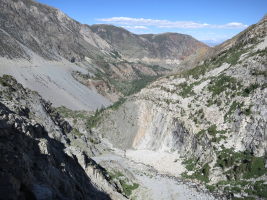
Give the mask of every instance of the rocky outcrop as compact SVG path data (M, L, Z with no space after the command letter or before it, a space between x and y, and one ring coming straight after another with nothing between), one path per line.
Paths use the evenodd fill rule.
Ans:
M47 133L41 125L37 123L31 123L19 116L15 114L3 105L1 105L1 115L0 119L1 123L0 127L1 147L1 195L0 199L110 199L107 194L98 190L93 184L83 169L78 163L75 156L69 157L64 151L64 145L56 140L49 138Z
M12 77L6 75L0 78L0 147L1 151L0 180L0 199L112 199L124 199L123 195L117 192L118 188L109 178L105 169L96 164L90 157L88 153L72 142L74 135L73 129L68 122L63 119L48 102L44 101L37 93L23 88L21 84L17 83ZM87 145L91 144L85 139L82 141ZM81 133L79 137L87 138Z

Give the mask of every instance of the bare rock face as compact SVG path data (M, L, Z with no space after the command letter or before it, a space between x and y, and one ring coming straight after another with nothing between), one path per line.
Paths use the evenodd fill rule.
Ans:
M76 145L72 144L73 136L73 129L68 122L63 119L48 102L44 101L37 93L24 88L21 84L17 83L12 77L6 75L0 78L0 148L1 152L0 161L0 199L61 199L124 199L123 195L118 193L118 189L115 184L111 182L105 170L90 159L89 154ZM83 145L89 145L84 135Z
M63 152L64 145L61 143L48 137L47 132L38 124L29 124L18 116L6 113L8 117L3 119L1 114L1 174L1 199L103 199L109 199L108 195L100 191L95 188L83 169L78 163L75 157L70 157ZM1 106L1 111L5 107Z

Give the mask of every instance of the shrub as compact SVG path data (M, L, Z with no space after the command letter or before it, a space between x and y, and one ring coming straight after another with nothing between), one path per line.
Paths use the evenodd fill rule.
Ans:
M124 95L127 96L134 94L138 92L145 87L150 83L158 78L158 76L141 76L141 78L139 79L128 81L121 81L113 79L109 81L112 83L110 84L114 85L114 87Z
M221 75L216 78L217 79L212 80L209 86L208 85L208 90L211 92L213 97L220 94L228 89L232 90L236 90L239 89L240 85L240 83L233 77L228 76L224 75Z
M198 84L200 83L198 82L196 82L189 85L185 82L178 85L181 87L181 92L180 90L179 95L183 97L184 98L191 96L189 95L193 95L195 94L193 90L193 87Z
M102 113L104 110L104 108L99 109L101 110L97 109L94 114L94 115L91 116L87 119L86 126L87 129L90 129L96 126L99 121L100 121Z
M217 157L217 164L215 164L223 169L227 168L231 168L225 172L230 180L236 180L240 178L244 178L246 179L259 177L267 173L267 169L265 169L265 161L264 157L257 157L253 156L250 152L246 151L242 152L236 152L232 150L234 149L224 149L220 152L218 152Z
M192 171L196 168L197 162L198 161L194 158L190 158L190 159L185 160L181 163L185 165L185 167L188 171Z
M12 76L4 74L1 78L0 76L0 84L4 86L10 86L10 82L9 84L10 80L14 80L14 78Z
M122 98L118 98L120 99L114 103L110 106L108 108L115 110L117 110L126 100L126 98L120 97Z
M242 101L242 103L235 101L231 104L231 105L227 113L225 114L224 119L225 120L229 119L229 118L234 112L235 111L238 109L241 109L244 103Z
M72 57L70 61L72 62L70 63L74 63L76 61L75 57Z
M108 172L108 173L110 177L110 178L114 180L115 179L119 180L119 182L122 188L124 194L129 197L132 193L132 191L138 188L139 186L139 184L135 183L131 184L127 183L128 179L120 172L119 171L115 171L113 172Z
M259 87L259 84L251 84L251 85L243 90L242 95L242 96L246 97L250 96L248 95L250 94L256 89Z

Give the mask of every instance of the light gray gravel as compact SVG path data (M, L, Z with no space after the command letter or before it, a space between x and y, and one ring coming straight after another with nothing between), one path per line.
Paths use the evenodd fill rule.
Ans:
M139 200L144 200L142 199L149 200L215 200L216 198L207 193L202 191L198 191L193 185L186 184L180 181L176 178L171 177L158 174L158 172L150 167L145 165L141 163L137 163L122 156L124 155L112 154L104 154L93 158L96 162L100 163L103 161L115 161L119 163L123 167L131 172L142 188L143 189L139 188L134 194L135 198Z
M78 67L77 65L65 62L51 62L40 60L38 60L32 63L25 61L13 60L15 61L8 60L4 58L0 58L0 75L7 74L11 75L16 78L19 83L23 84L23 86L39 92L39 93L43 98L52 102L54 106L65 106L73 110L94 110L103 106L106 106L110 104L109 100L99 94L95 91L91 90L74 79L71 74L72 71L81 71L86 72L85 69ZM33 63L38 63L36 65Z

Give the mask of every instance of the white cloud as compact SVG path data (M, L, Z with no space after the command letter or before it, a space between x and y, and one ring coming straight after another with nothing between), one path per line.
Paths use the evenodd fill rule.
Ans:
M145 26L122 26L123 28L130 29L139 29L148 30L149 28Z
M238 22L230 22L232 23L228 23L224 25L216 25L217 28L245 28L249 26Z
M193 29L200 28L215 28L228 29L241 28L245 28L248 26L244 24L239 22L233 22L221 25L202 23L201 23L190 21L174 21L164 20L152 19L140 18L120 17L111 17L113 18L108 18L98 19L98 21L110 23L117 24L134 27L140 27L153 26L160 28L195 28Z

